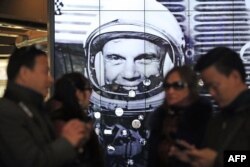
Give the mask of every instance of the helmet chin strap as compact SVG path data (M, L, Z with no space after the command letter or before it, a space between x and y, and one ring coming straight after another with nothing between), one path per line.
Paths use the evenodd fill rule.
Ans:
M169 53L167 52L164 60L163 67L163 76L165 76L169 70L171 70L174 66L174 64L170 57Z

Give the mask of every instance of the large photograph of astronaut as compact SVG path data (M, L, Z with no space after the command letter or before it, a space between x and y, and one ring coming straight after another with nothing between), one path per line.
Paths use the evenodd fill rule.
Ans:
M147 124L148 116L163 102L164 94L162 81L165 75L172 67L187 64L193 65L199 57L215 46L228 46L239 53L246 66L249 75L250 49L250 2L246 0L218 0L214 1L208 0L139 0L55 0L52 6L53 16L50 22L51 26L50 35L53 42L50 50L53 55L54 75L56 79L66 72L78 71L85 75L91 82L93 89L89 111L90 115L95 119L95 128L106 153L109 167L132 166L138 167L146 166L147 146L147 140L150 134ZM246 82L250 81L249 76Z

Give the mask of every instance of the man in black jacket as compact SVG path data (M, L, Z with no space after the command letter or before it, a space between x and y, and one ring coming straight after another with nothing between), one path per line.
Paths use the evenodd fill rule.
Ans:
M86 128L84 124L78 120L70 120L64 127L60 138L55 138L54 132L44 107L43 101L48 92L48 88L52 85L53 80L49 73L48 58L45 52L39 49L37 46L33 45L33 46L16 49L10 57L7 69L8 83L4 96L0 101L0 167L15 167L19 166L24 167L58 167L70 164L74 161L77 155L77 148L86 135Z
M201 72L201 76L209 92L218 104L221 109L210 122L205 139L205 149L197 149L185 142L179 142L190 149L183 152L181 152L188 156L182 156L183 160L189 162L194 167L224 167L223 157L224 151L231 150L229 151L250 150L250 93L245 82L246 75L243 63L238 54L229 48L219 47L211 50L199 59L195 67L197 71ZM178 155L175 147L172 153Z

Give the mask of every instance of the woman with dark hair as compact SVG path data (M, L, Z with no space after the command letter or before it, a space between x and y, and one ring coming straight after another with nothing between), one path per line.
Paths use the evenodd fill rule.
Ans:
M89 138L87 141L83 141L81 149L79 151L79 157L75 164L69 164L69 166L90 167L104 167L104 155L97 136L94 130L93 125L94 121L92 119L88 114L89 98L90 98L92 89L90 83L82 74L75 72L67 74L64 75L56 81L54 89L54 93L53 97L49 100L48 105L51 110L51 117L54 124L58 133L58 135L65 122L76 118L81 120L86 123L86 126L88 126L89 134Z
M175 158L170 156L170 149L173 148L184 149L176 146L178 140L184 140L198 147L202 147L202 140L203 140L209 118L212 113L212 106L209 100L204 97L199 96L198 89L198 81L197 76L191 68L187 66L183 66L179 67L175 67L171 70L168 73L164 79L165 99L164 103L153 113L151 118L150 123L151 134L149 140L149 144L148 167L188 167L189 165L183 163Z

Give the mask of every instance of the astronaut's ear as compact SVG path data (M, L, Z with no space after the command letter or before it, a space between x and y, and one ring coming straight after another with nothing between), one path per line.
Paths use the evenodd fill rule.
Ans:
M100 86L104 86L105 84L105 78L104 73L105 75L104 63L104 59L102 51L100 51L96 54L95 59L95 68L94 66L96 73L95 75L98 82L99 87Z

